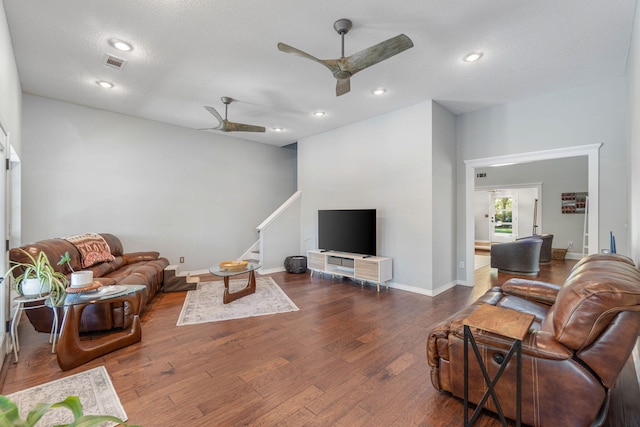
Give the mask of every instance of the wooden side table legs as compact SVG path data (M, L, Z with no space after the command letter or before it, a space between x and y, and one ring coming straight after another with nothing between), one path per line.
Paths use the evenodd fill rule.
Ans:
M66 306L57 347L57 358L60 368L64 371L71 369L113 351L141 341L141 328L139 316L142 292L107 300L102 303L127 302L131 304L134 315L133 322L129 330L114 333L107 337L95 340L85 341L80 340L79 328L83 310L88 305L92 303L89 299L86 304L81 304Z
M227 276L224 277L224 284L225 288L223 298L223 303L227 304L239 298L255 293L256 289L256 282L255 275L253 269L249 273L249 277L247 286L239 291L233 292L229 292L229 277Z

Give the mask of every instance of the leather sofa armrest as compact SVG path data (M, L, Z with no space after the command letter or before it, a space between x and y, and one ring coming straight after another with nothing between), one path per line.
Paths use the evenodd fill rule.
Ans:
M544 304L549 306L554 304L558 293L563 286L551 283L524 279L514 278L504 283L501 288L503 293L520 297L525 299Z
M433 328L430 332L427 341L427 359L429 367L437 367L439 359L441 358L441 354L438 350L438 342L440 338L446 341L449 333L449 327L448 322L442 322ZM448 360L448 354L444 357Z
M551 360L567 360L573 358L573 351L568 348L556 340L552 333L541 331L533 331L526 336L522 342L522 354L536 358ZM474 338L477 344L483 344L491 347L500 348L507 352L514 341L510 338L484 331L479 331L473 330Z
M159 258L159 252L153 251L149 251L145 252L140 252L124 253L122 256L126 264L130 264L143 261L150 261L155 260Z

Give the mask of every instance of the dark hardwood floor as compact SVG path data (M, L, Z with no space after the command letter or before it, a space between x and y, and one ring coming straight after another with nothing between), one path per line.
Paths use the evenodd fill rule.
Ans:
M3 395L102 365L106 367L132 424L151 426L235 426L243 425L320 426L458 426L462 424L462 401L432 389L425 353L426 336L431 326L467 304L492 286L499 285L511 277L486 267L477 271L475 288L458 286L434 298L393 289L376 292L374 287L363 287L348 280L314 277L304 274L279 273L271 275L301 310L296 312L181 327L175 326L184 298L184 292L160 294L151 301L142 316L143 342L112 353L67 372L60 371L54 355L50 353L47 334L36 333L25 317L20 326L21 351L19 364L6 361L1 375ZM640 396L633 366L630 361L613 395L607 427L639 425L640 415L637 405ZM537 279L562 283L574 261L554 261L543 269ZM499 426L498 419L485 411L476 426Z

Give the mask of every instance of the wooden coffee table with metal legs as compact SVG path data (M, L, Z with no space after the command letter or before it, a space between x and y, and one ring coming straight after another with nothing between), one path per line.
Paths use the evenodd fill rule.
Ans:
M210 272L215 275L223 278L225 288L223 298L223 303L227 304L239 298L255 293L256 287L255 270L261 268L260 263L250 262L244 267L235 269L223 269L218 266L211 267ZM229 291L229 278L235 276L239 275L249 273L247 286L240 290L233 292Z

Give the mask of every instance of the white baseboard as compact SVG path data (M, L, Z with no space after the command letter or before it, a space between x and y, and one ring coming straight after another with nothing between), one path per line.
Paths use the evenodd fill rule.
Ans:
M258 272L260 275L271 274L285 271L285 268L283 267L277 267L279 268L266 269L262 268L258 270Z
M567 252L565 256L565 259L578 260L579 260L583 257L582 254L583 253L571 252Z
M401 284L396 282L390 282L390 288L398 289L419 294L428 296L432 297L444 292L452 288L458 284L456 281L453 281L441 286L434 290L430 290L413 286Z

